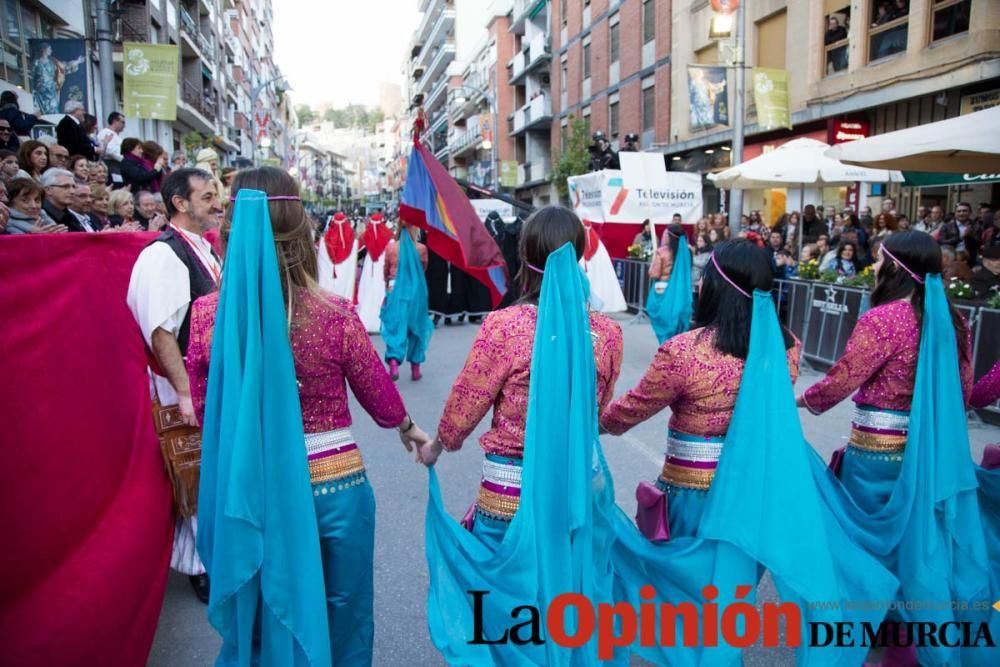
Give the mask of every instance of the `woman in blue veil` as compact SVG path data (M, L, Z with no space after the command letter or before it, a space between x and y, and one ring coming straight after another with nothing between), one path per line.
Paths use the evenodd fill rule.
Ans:
M195 406L204 426L200 491L198 548L212 582L207 618L223 638L217 665L327 666L372 664L373 594L374 499L360 451L350 432L347 387L349 383L358 401L381 427L397 429L406 448L428 439L411 421L351 303L319 290L312 227L299 200L299 186L285 171L267 167L239 172L233 182L233 217L222 227L227 249L221 292L201 298L193 304L187 364Z
M637 526L621 511L615 518L616 540L612 554L616 600L638 608L642 603L703 606L711 599L720 611L737 603L754 602L762 569L767 568L783 602L797 604L798 617L788 621L786 638L797 636L796 651L799 665L859 665L867 649L808 647L810 623L878 623L884 612L843 608L843 601L879 599L893 592L898 584L891 574L855 544L835 520L810 471L815 455L802 436L791 383L798 370L799 342L779 325L771 294L772 273L766 252L747 240L717 244L703 276L694 329L669 339L660 349L639 385L609 405L602 414L601 426L616 435L670 406L665 462L654 484L642 483L637 491ZM631 651L657 664L696 667L739 664L741 645L731 637L708 643L707 632L678 620L670 625L675 634L650 644L632 645ZM694 641L681 645L683 635L694 631ZM647 584L656 590L652 597L640 593ZM767 396L767 409L761 409L760 396Z
M855 393L849 445L834 458L834 474L820 468L815 475L852 538L897 575L900 585L891 619L896 622L944 624L958 622L989 625L995 638L1000 635L1000 615L989 608L1000 596L995 509L998 498L994 472L976 468L971 460L965 406L972 385L970 330L946 298L941 278L941 253L938 244L926 233L913 231L892 234L881 245L870 309L858 321L842 356L825 377L800 396L799 405L818 415ZM971 646L915 644L917 638L904 624L885 652L884 665L995 665L995 649ZM843 487L824 478L837 474Z
M593 600L609 600L611 581L608 561L613 490L597 436L597 408L610 398L622 360L622 335L619 326L603 315L587 312L588 284L577 262L584 251L584 228L574 213L561 207L544 207L525 223L520 242L522 296L516 304L488 315L445 407L435 442L421 450L424 463L434 464L442 450L456 451L492 407L492 427L479 439L485 456L477 501L461 524L444 512L436 470L430 469L430 492L426 521L426 544L430 581L428 612L431 639L450 665L597 665L593 642L575 650L559 647L550 639L541 643L471 644L479 617L482 636L495 640L508 630L512 610L528 604L544 613L552 599L563 593L580 593ZM480 601L480 613L469 591L488 591Z
M652 281L647 299L646 309L659 344L663 343L674 336L688 330L691 321L693 296L691 273L692 258L682 224L673 223L667 227L665 236L669 238L669 245L658 249L650 270Z

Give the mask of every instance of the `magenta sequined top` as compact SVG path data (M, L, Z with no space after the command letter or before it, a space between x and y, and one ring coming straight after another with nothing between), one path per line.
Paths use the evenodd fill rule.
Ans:
M974 386L969 402L972 407L977 408L983 408L1000 399L1000 361L998 361L987 374L980 379Z
M808 409L814 414L822 414L857 391L853 399L856 404L889 410L910 411L919 347L919 327L911 304L905 300L898 300L870 309L859 318L841 357L821 380L805 391L804 400ZM964 343L965 354L958 356L964 397L968 397L972 386L971 351L968 334Z
M694 435L711 436L725 435L731 420L746 360L720 352L714 345L715 333L702 327L672 337L658 349L650 366L637 386L613 401L601 415L601 426L610 433L618 435L649 419L668 406L672 409L668 428ZM797 340L795 345L787 350L787 358L793 383L798 378L800 346Z
M406 411L400 395L381 362L363 325L349 301L330 295L319 296L300 289L295 292L295 313L290 334L305 433L318 433L348 427L352 424L347 393L348 384L361 405L379 425L386 428L399 426L405 419ZM199 420L203 419L212 335L218 301L218 292L198 299L192 307L189 348L186 363L190 380L192 397Z
M493 415L491 428L479 439L484 452L518 458L522 456L532 350L537 316L537 307L530 305L515 305L490 314L485 319L472 347L464 367L453 386L439 424L437 438L447 450L458 450L492 406ZM596 313L590 313L590 320L597 374L597 397L599 410L610 400L621 366L623 351L622 330L613 320Z

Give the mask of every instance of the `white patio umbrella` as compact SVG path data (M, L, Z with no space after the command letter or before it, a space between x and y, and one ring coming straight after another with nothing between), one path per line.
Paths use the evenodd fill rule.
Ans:
M725 189L760 189L815 185L848 185L854 182L903 182L903 176L898 172L847 165L825 155L830 145L814 139L802 138L787 142L774 150L708 177L717 187Z
M945 120L883 134L834 146L825 152L828 157L852 164L873 167L914 171L961 173L1000 173L1000 106Z

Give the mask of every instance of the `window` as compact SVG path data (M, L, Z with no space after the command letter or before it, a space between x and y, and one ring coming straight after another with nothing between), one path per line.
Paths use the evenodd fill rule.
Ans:
M610 137L615 138L619 135L619 101L614 101L609 104L609 133Z
M583 43L583 78L586 79L590 78L591 72L590 43Z
M908 18L909 7L907 0L880 0L872 3L872 9L869 46L869 61L878 60L906 50L907 44Z
M567 0L560 0L560 17L562 26L566 26L567 22Z
M932 42L968 31L971 5L971 0L935 0L933 7L933 23Z
M620 45L620 27L618 23L613 23L609 29L609 63L614 63L619 61Z
M654 130L655 126L655 87L651 86L642 90L642 128L644 133Z
M655 39L655 17L656 13L655 8L655 0L644 0L643 7L643 43L649 43Z
M840 8L828 14L825 19L824 34L825 66L825 75L830 75L848 69L848 36L851 17L851 8L848 3Z
M568 67L567 62L562 62L561 68L560 85L560 89L562 93L566 93L568 89Z
M757 34L756 57L756 66L780 69L786 69L787 16L786 11L782 10L761 21L756 23Z
M563 151L565 151L567 146L567 138L568 126L565 119L560 128L560 145Z

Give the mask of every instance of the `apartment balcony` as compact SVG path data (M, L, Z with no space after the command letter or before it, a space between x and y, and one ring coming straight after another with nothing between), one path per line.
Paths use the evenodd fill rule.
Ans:
M552 119L551 98L546 93L536 97L527 104L519 109L514 113L512 134L517 135L529 130L536 130L549 131Z
M510 31L517 34L523 34L526 21L534 17L543 10L546 0L514 0L512 12L511 11L512 21Z
M546 34L539 33L528 46L514 56L511 62L511 71L509 83L513 85L521 83L526 75L551 61L551 53L550 42Z
M533 187L551 180L552 168L550 161L546 160L536 160L536 161L522 164L518 166L517 183L517 188L524 188Z
M448 90L448 77L441 77L424 101L424 107L425 111L432 114L443 103L446 98L445 92Z
M449 153L454 157L462 157L467 154L472 152L482 143L482 131L478 121L474 124L470 123L466 129L456 128L453 134L449 137L448 146Z
M179 86L179 96L177 110L179 120L201 133L205 135L212 135L216 133L216 110L214 102L197 84L189 81L183 81Z
M448 64L455 59L456 47L454 41L448 41L441 45L437 54L420 80L417 87L417 92L426 92L432 82L437 82L439 77L444 77Z
M455 12L453 8L449 9L442 4L431 11L425 11L416 31L413 40L414 44L424 44L430 36L430 34L436 26L439 20L442 20L442 13L451 12L450 20L454 21L455 17ZM447 17L443 20L449 20Z
M424 43L420 53L417 57L415 65L426 65L428 60L434 59L432 55L435 49L440 46L445 42L449 40L448 35L453 30L455 22L455 10L443 10L435 23L430 35Z

